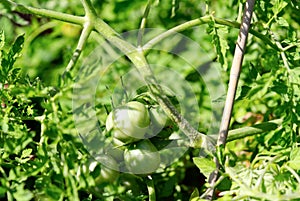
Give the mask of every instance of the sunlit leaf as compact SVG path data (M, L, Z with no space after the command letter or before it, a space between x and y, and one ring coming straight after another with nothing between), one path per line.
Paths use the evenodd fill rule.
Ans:
M210 159L199 157L194 157L193 160L194 164L199 168L202 174L207 178L209 178L209 175L215 170L216 166L216 164Z

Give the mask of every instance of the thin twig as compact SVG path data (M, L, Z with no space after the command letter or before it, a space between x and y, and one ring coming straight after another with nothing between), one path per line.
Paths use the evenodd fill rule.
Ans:
M86 43L88 39L89 35L90 35L93 29L93 27L88 21L85 25L84 23L83 29L80 36L76 49L73 54L73 55L68 64L62 76L63 80L65 78L66 74L70 72L71 70L76 64Z
M154 182L151 176L149 174L145 179L145 181L147 185L148 193L149 197L149 201L155 201L156 199L156 195L155 191Z
M227 142L228 142L244 138L248 136L252 136L258 134L274 130L278 128L282 123L283 120L281 119L277 119L257 124L251 126L234 129L235 130L230 130L228 133Z
M141 21L140 28L139 27L138 37L137 46L140 47L142 46L142 41L145 29L147 18L149 14L151 6L153 2L153 0L148 0L148 2L144 12L143 17Z
M60 12L55 11L46 9L37 8L13 2L14 1L6 0L1 0L1 4L8 5L13 11L17 11L23 13L32 14L44 17L46 17L54 19L71 23L81 25L83 24L85 20L84 17L77 16Z
M246 5L245 3L245 8L239 34L237 41L233 60L231 69L227 95L224 109L221 123L220 127L219 136L217 142L217 147L225 147L228 134L228 130L232 113L233 106L239 78L242 64L245 51L246 43L248 35L250 28L251 20L255 2L255 0L247 0ZM211 199L213 198L214 191L213 187L218 178L218 173L220 168L221 162L215 157L216 166L216 170L210 175L209 181L211 188L208 189L208 198Z

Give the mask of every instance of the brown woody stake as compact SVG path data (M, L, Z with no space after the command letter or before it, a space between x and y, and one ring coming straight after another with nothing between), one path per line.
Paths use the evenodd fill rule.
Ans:
M227 139L231 116L235 98L236 91L240 74L242 64L246 45L247 37L249 32L251 21L253 11L255 2L255 0L247 0L244 11L242 22L240 29L239 35L237 41L233 60L230 73L230 78L229 82L227 95L224 109L221 123L217 142L217 146L221 146L225 147L226 141ZM212 200L213 198L215 185L218 178L218 174L220 167L220 163L215 156L216 170L212 172L209 179L210 187L205 194L208 199Z

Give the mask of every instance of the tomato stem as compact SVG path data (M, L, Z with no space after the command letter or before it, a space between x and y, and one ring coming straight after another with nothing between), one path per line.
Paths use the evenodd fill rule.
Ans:
M146 181L149 197L149 201L156 201L156 196L154 184L153 180L151 176L152 175L148 175L145 179L145 183Z
M82 25L85 23L85 18L83 17L73 15L55 11L46 9L37 8L13 2L14 1L6 0L1 0L2 2L0 3L4 4L9 5L13 12L14 11L19 11L17 12L32 14L44 17L46 17L54 19L61 21L63 21L75 24Z

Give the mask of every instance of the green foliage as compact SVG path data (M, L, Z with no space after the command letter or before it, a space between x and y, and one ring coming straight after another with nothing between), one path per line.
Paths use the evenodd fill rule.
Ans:
M195 157L194 156L193 161L195 164L200 170L204 176L208 178L212 171L213 172L215 170L216 166L214 162L210 159L197 157Z
M80 58L68 74L62 75L70 60L74 61L73 53L82 27L60 21L63 13L67 13L74 17L84 15L85 11L80 1L39 0L26 2L19 0L13 2L24 3L25 8L5 0L0 3L1 24L0 41L0 183L0 199L7 200L143 200L149 199L164 200L203 200L209 176L216 166L210 154L205 156L201 150L186 145L178 125L168 119L167 124L156 137L149 136L153 149L162 150L171 140L183 146L188 150L169 166L163 164L151 175L152 181L144 175L134 175L113 171L117 176L105 178L110 171L92 156L95 152L100 155L113 154L117 168L127 167L117 158L122 158L122 150L134 145L122 144L117 151L111 145L113 134L105 129L106 118L113 108L133 100L141 102L151 111L158 104L144 84L130 92L130 86L136 86L137 80L131 72L131 62L128 56L121 56L106 69L101 68L107 58L102 57L91 65L85 63L84 59L100 44L99 52L103 51L113 58L119 53L112 41L104 42L105 36L93 32L84 42L83 49L79 49ZM241 128L276 119L283 120L280 126L271 126L268 132L242 138L228 143L218 151L217 157L221 163L220 176L217 182L215 200L298 200L300 196L300 150L299 146L300 118L300 36L299 4L297 0L256 0L252 31L248 38L247 47L231 121L230 129ZM147 59L157 80L167 84L163 89L177 109L187 117L193 127L204 133L217 134L225 95L223 85L227 85L231 61L238 32L236 23L221 20L228 19L237 22L241 20L243 0L221 1L176 1L92 1L93 5L100 17L119 33L139 29L146 5L151 5L149 14L146 18L146 27L165 29L161 30L146 30L142 37L142 46L156 36L161 36L164 30L207 15L200 26L190 29L192 25L187 25L180 30L186 38L175 34L161 39L147 54ZM88 103L75 105L73 101L77 98L76 89L82 87L83 95L91 96L90 79L101 75L99 86L95 86L94 105ZM135 45L138 40L137 32L129 32L121 38ZM41 15L28 14L27 5L43 9ZM54 22L48 10L59 11ZM92 146L93 150L87 150L87 144Z

